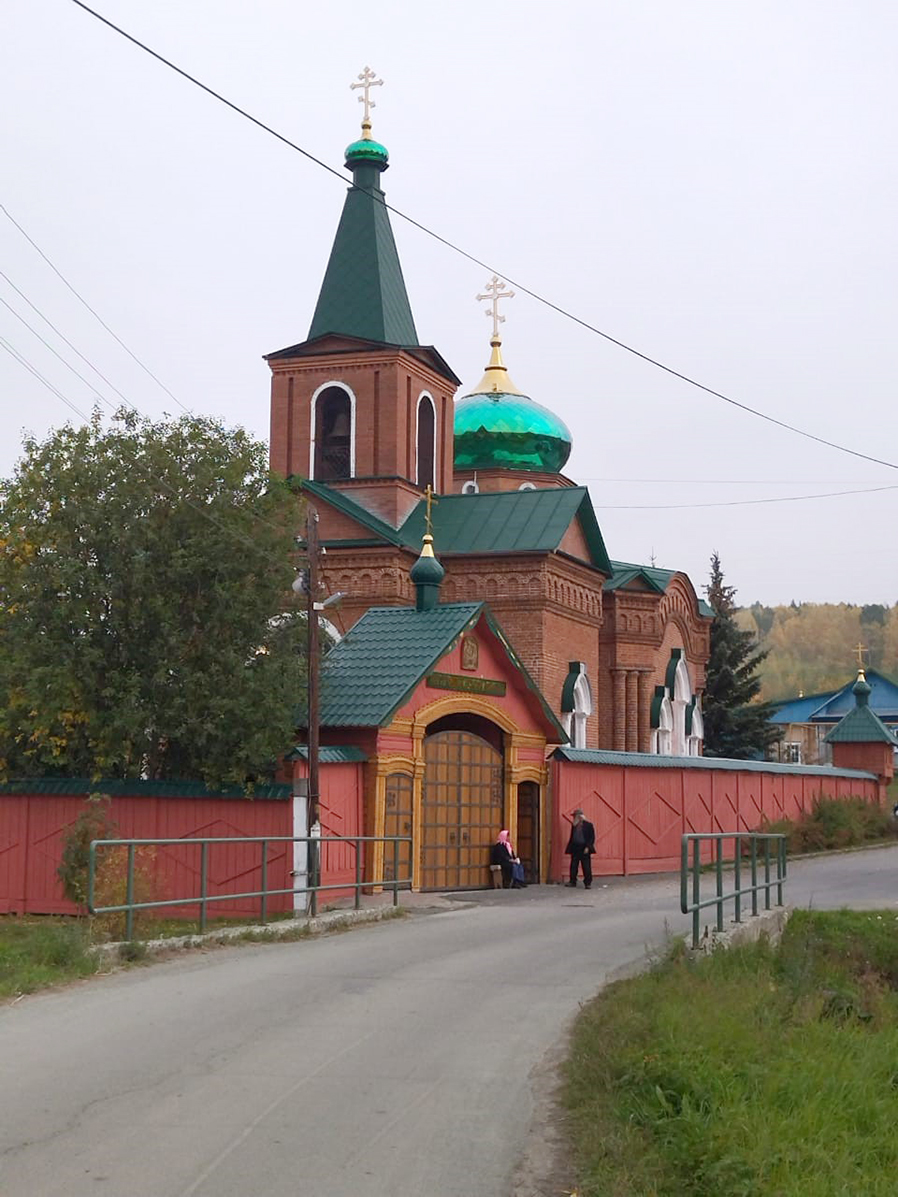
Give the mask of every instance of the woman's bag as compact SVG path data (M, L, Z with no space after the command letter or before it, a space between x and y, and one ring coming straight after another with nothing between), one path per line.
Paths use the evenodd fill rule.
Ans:
M523 883L525 882L525 873L523 865L519 861L512 864L512 881Z

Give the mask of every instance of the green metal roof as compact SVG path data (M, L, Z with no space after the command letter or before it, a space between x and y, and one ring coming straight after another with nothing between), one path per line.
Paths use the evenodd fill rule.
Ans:
M330 333L346 334L380 342L416 347L418 338L383 193L378 185L379 175L387 163L354 159L353 185L348 191L310 329L309 339Z
M249 795L244 788L231 786L211 790L201 783L155 780L139 780L64 778L36 778L16 780L0 785L0 795L34 794L68 796L87 795L96 793L112 797L130 796L151 798L164 797L247 799L266 799L283 800L292 797L292 787L288 784L275 783L255 786Z
M568 739L532 678L513 649L484 602L443 604L422 612L410 607L371 607L324 659L321 676L321 726L372 727L385 725L418 684L467 628L474 626L482 616L539 705L557 743Z
M865 771L849 769L840 769L824 766L788 765L770 762L703 757L658 755L654 754L578 749L562 746L553 752L553 758L580 763L655 768L697 769L722 772L733 771L814 776L824 778L835 777L867 780L875 778L874 774Z
M590 552L591 564L604 573L611 573L611 567L586 487L554 487L521 491L440 496L433 510L434 546L439 555L460 554L535 552L550 552L558 549L565 534L575 518L579 517ZM398 531L404 543L410 546L420 545L424 529L425 504L422 499Z
M399 547L403 542L399 532L390 525L350 498L343 492L311 480L302 480L301 489L319 498L371 531L378 538Z
M365 763L368 759L367 754L361 749L356 746L319 746L319 763L323 765L330 764L353 763ZM300 758L307 761L309 753L308 745L301 744L296 746L287 759Z
M612 570L586 487L556 487L523 491L438 496L433 508L434 546L440 557L449 555L556 551L573 520L579 517L593 566L605 574ZM302 487L368 529L386 543L419 551L425 529L425 501L421 499L398 530L367 511L344 493L319 482L303 481ZM335 546L344 542L332 541Z
M649 588L663 594L677 571L630 563L611 561L612 575L604 584L603 589L609 591L620 590L634 580L642 580ZM697 598L698 615L713 619L714 611L704 599Z
M828 743L887 743L898 748L898 738L886 726L875 712L868 705L858 705L846 714L838 724L825 735L824 741Z
M445 604L421 613L410 607L372 607L330 651L323 661L321 677L321 725L326 726L374 727L383 725L414 689L422 677L440 659L457 636L478 617L483 603Z

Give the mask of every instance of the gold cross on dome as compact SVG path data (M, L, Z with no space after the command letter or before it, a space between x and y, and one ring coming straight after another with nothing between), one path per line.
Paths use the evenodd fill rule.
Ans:
M859 670L864 671L864 664L863 655L869 651L865 646L864 647L859 641L855 649L857 656Z
M370 88L383 85L383 80L375 78L375 74L367 65L358 76L359 82L350 83L350 90L362 89L363 93L357 99L364 104L364 112L363 123L370 123L370 109L376 106L374 101L370 97Z
M425 489L426 508L425 509L425 530L426 534L432 537L433 530L432 523L432 507L438 503L438 499L435 496L431 485L429 483Z
M499 301L515 298L515 291L506 290L506 283L493 274L491 281L485 285L485 294L479 294L475 297L477 301L490 301L492 306L487 310L486 315L493 318L493 339L498 339L499 333L499 324L505 322L506 317L499 312Z

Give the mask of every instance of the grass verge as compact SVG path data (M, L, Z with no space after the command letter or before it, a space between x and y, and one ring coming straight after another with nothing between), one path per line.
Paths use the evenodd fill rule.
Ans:
M648 974L610 986L579 1016L563 1088L581 1183L579 1197L830 1197L847 1194L893 1197L898 1169L898 917L894 912L799 912L794 913L777 950L762 942L694 961L679 947Z
M52 985L92 975L101 967L101 963L90 951L89 929L83 920L46 917L38 919L8 917L0 920L0 1001Z

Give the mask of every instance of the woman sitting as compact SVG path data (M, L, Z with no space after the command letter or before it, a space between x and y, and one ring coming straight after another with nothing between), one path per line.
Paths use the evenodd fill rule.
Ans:
M523 869L510 841L508 829L504 829L499 832L496 842L492 845L490 857L490 864L500 866L504 888L524 888Z

